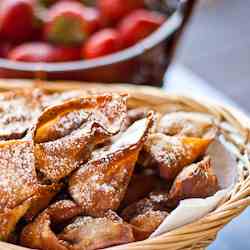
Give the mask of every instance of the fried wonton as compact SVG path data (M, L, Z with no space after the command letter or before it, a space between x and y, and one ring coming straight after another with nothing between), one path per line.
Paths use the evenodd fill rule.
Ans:
M133 229L135 240L142 240L148 238L156 229L163 221L168 215L168 193L162 192L152 192L148 197L134 203L133 203L124 209L121 214L122 218L133 226Z
M140 214L132 218L129 222L132 226L134 235L136 241L147 239L161 224L164 220L169 214L165 211L159 211L149 210L142 214Z
M98 216L109 210L116 210L119 206L125 194L128 185L131 178L138 155L147 137L153 121L151 113L147 118L137 121L116 139L111 146L103 148L93 154L92 159L78 169L69 179L69 191L74 200L82 207L87 215Z
M6 141L0 142L0 213L9 208L14 208L32 196L37 190L37 180L35 168L34 159L33 147L32 142L22 141Z
M167 211L169 212L170 210L168 206L169 195L167 192L163 191L154 191L156 192L151 192L148 196L142 199L131 204L124 209L123 209L121 214L122 218L126 221L129 221L137 215L146 213L148 211Z
M130 242L134 240L132 230L130 226L122 221L114 212L108 211L102 218L82 217L84 216L79 217L82 213L81 208L71 201L60 201L52 205L41 214L31 223L26 226L22 231L20 240L22 245L31 248L35 248L47 250L58 250L75 249L73 250L81 249L88 250L101 248ZM62 232L58 234L53 230L56 224L65 222L66 221L71 222L64 229L60 228ZM69 221L75 217L74 222Z
M80 206L79 206L74 202L70 200L62 200L53 204L48 208L48 212L50 215L53 222L54 223L58 224L59 223L63 223L81 214L82 214L82 210Z
M40 100L42 93L40 90L16 90L18 91L6 92L0 94L0 140L11 140L23 138L28 130L34 125L35 121L39 115L41 111L41 105Z
M20 240L20 244L26 247L37 249L50 250L67 250L67 247L63 245L63 242L61 242L57 239L56 234L52 231L51 226L51 221L50 216L49 214L44 212L37 217L34 222L31 223L24 227L24 228L21 234Z
M21 234L20 241L21 245L31 248L34 248L46 250L65 250L69 249L64 245L64 242L59 240L55 234L52 229L53 224L62 223L71 219L81 214L81 209L72 201L65 200L56 203L49 207L42 213L32 222L26 226L24 228Z
M92 150L95 146L119 132L126 116L126 96L115 94L105 94L101 95L93 95L71 100L62 104L48 108L43 113L39 118L38 122L34 131L35 152L36 160L36 167L50 180L57 181L68 175L88 159Z
M177 135L193 137L208 138L213 138L216 134L217 129L213 117L211 116L200 113L190 112L176 112L172 113L168 113L164 115L161 119L159 123L158 130L161 133L172 136Z
M31 204L29 209L25 215L25 219L28 221L31 221L39 212L48 207L48 206L50 202L53 198L60 190L62 188L62 184L53 184L49 185L39 185L38 188L37 192L35 194L31 199Z
M59 240L66 241L69 249L76 250L89 250L102 249L111 246L129 243L134 241L133 233L131 227L127 224L119 217L112 211L109 211L105 213L104 217L99 218L87 217L79 217L71 224L66 227L61 234L58 235Z
M167 180L174 180L175 178L184 167L190 164L196 160L205 153L205 152L212 140L208 139L189 137L177 137L169 136L159 133L150 135L140 155L140 164L146 167L158 168L161 177Z
M181 200L189 198L205 198L210 196L216 193L219 189L218 180L216 176L212 167L211 157L207 156L201 161L184 168L176 178L172 187L169 193L169 200L177 205Z
M11 235L15 230L16 225L21 218L22 218L29 208L32 201L28 200L24 202L16 207L12 209L8 209L8 207L2 214L0 211L0 240L5 241L9 240L9 239Z

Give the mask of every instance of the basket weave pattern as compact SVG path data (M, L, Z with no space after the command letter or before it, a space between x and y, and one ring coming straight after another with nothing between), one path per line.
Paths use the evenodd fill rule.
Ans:
M192 223L166 233L160 236L142 241L110 248L108 249L117 250L160 250L169 249L173 250L192 249L203 249L209 245L216 237L218 231L234 218L240 214L250 203L250 164L249 160L250 154L250 119L244 114L236 109L209 102L200 101L187 97L175 95L169 95L160 90L150 87L137 87L129 85L111 85L91 84L65 83L55 84L39 83L36 84L45 89L53 92L80 88L84 91L111 91L126 92L130 95L129 102L129 107L133 107L147 106L152 108L157 111L164 113L172 111L196 111L212 115L217 118L219 130L229 144L231 151L237 159L239 176L238 181L228 197L219 203L216 209L204 217ZM0 90L6 90L19 87L32 87L34 83L30 82L25 83L16 81L9 82L5 80L0 82ZM16 246L4 243L0 243L0 250L12 250L25 249Z

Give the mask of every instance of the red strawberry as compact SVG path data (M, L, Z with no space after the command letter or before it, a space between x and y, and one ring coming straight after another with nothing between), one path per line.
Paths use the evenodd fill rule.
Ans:
M0 33L3 38L16 41L21 41L29 39L32 35L33 28L34 8L34 0L1 0L0 5Z
M89 33L92 33L96 31L101 27L103 26L100 12L97 8L91 7L84 7L84 9L83 16L86 22L87 22Z
M133 12L127 16L122 20L118 26L119 26L119 30L121 34L121 38L125 47L128 47L134 44L143 39L149 35L161 26L164 22L166 18L165 16L157 12L142 9Z
M28 43L20 45L13 49L9 52L8 57L9 59L17 61L34 62L48 62L52 61L52 60L51 56L53 52L53 48L51 45L39 42L35 42L37 43Z
M64 44L77 44L81 43L93 32L98 28L99 24L99 13L96 9L92 8L88 8L80 3L75 1L65 0L55 4L49 9L48 14L48 20L45 26L45 38L50 41L55 43Z
M83 57L87 59L90 59L99 57L116 52L121 49L121 45L120 41L119 34L116 30L110 28L106 28L106 29L101 30L92 35L86 42L83 47L82 52Z
M65 47L59 46L61 47L54 47L54 61L57 62L62 62L71 61L80 60L81 58L81 48L79 47Z
M132 11L136 9L144 7L144 0L97 0L97 5L99 8L102 14L105 18L111 22L114 22L122 18L126 15L130 13Z
M8 57L9 59L17 61L34 62L56 62L71 61L80 59L80 49L78 48L72 48L66 47L68 48L60 47L55 47L49 44L40 42L34 42L32 43L28 43L20 45L13 49L9 52Z

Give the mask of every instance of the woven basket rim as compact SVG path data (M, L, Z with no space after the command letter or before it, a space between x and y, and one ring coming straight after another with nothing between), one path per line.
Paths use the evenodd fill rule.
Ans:
M186 105L199 111L212 114L223 121L226 121L232 125L239 135L244 138L244 144L235 146L242 156L242 148L246 150L248 142L250 144L250 118L241 111L234 107L209 100L205 100L184 95L170 94L158 88L146 86L138 86L127 84L108 84L94 83L62 82L52 82L25 80L10 80L0 79L0 91L5 91L20 88L29 88L37 87L54 92L76 89L106 91L117 92L126 92L139 103L144 101L144 104L156 106L161 108L168 103L172 103L180 105ZM222 201L216 209L200 219L192 223L183 226L153 238L114 247L108 249L118 250L127 249L135 250L144 249L160 250L161 249L203 249L213 241L220 229L243 211L250 203L250 174L245 178L241 178L235 186L228 199ZM0 249L5 250L26 249L9 244L0 242ZM248 164L244 170L250 173L250 164L248 159Z

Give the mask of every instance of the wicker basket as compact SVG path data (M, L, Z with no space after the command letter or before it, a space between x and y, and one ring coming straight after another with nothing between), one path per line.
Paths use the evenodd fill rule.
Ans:
M241 112L230 107L223 106L209 102L200 101L187 97L175 95L169 95L158 89L150 87L137 87L129 85L112 85L90 84L68 83L49 83L35 82L40 87L53 92L80 88L86 91L91 90L128 92L130 95L129 102L129 106L133 107L144 106L149 106L160 112L167 112L176 110L195 111L206 113L215 116L219 121L219 127L220 131L231 145L232 151L238 160L239 175L239 179L229 196L229 197L220 202L216 209L197 221L166 233L160 236L142 241L116 247L108 248L115 250L136 250L191 249L204 249L215 239L218 232L222 228L235 217L239 215L250 203L250 174L249 176L250 166L249 157L250 151L249 147L250 131L250 119ZM34 82L0 80L0 91L24 87L34 87ZM4 243L0 243L0 250L20 250L24 248Z

